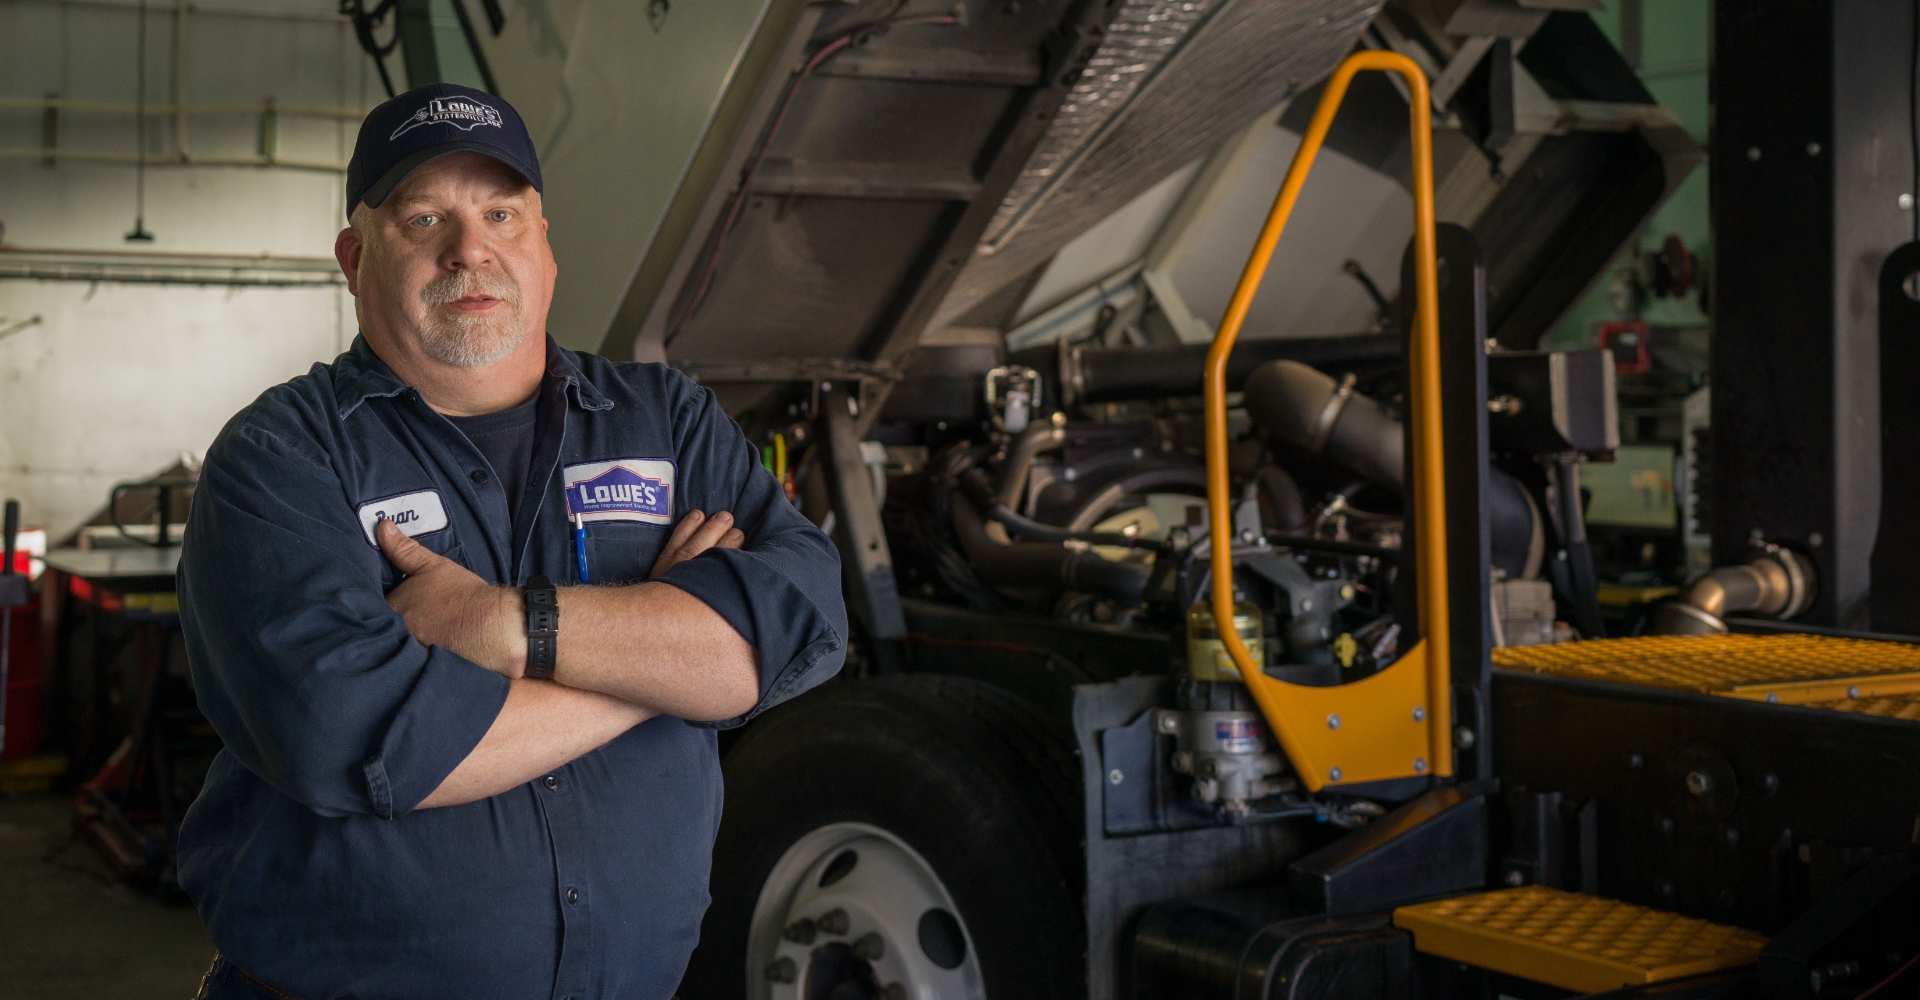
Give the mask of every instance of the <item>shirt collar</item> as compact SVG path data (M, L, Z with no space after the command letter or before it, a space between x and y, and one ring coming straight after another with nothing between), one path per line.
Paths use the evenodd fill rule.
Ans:
M397 396L414 390L394 376L388 365L374 353L364 336L357 334L350 348L334 364L334 380L336 403L341 418L349 416L361 403L370 398ZM551 336L547 336L547 376L565 386L572 386L572 401L582 409L593 411L610 409L615 405L584 374L574 353L559 346Z

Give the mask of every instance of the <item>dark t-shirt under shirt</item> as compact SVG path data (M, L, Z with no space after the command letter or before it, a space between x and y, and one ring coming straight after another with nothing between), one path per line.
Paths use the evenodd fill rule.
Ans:
M508 410L474 416L449 418L483 454L505 491L510 525L515 520L528 475L536 429L537 398Z

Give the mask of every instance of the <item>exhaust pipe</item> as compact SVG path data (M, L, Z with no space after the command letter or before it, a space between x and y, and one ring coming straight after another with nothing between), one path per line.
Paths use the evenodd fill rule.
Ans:
M1736 614L1747 614L1774 619L1790 619L1808 610L1817 594L1815 571L1809 559L1792 550L1769 544L1764 551L1744 565L1716 568L1690 585L1679 599L1659 606L1651 630L1651 634L1681 636L1726 634L1729 630L1724 618Z

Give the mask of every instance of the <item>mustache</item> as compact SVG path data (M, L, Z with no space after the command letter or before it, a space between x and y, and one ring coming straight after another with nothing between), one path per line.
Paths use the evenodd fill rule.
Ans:
M516 307L520 304L520 288L511 276L496 270L477 271L462 270L435 279L422 289L421 299L428 307L444 305L472 295L486 295Z

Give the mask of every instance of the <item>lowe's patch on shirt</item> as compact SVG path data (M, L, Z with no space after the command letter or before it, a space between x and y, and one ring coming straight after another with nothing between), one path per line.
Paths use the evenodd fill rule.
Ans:
M434 490L424 490L405 494L363 504L359 509L359 517L368 541L377 547L374 530L380 520L391 520L406 536L413 537L437 532L448 527L448 517L440 494Z
M669 459L632 458L567 466L562 472L569 519L577 515L584 521L625 520L667 525L673 521L672 491L675 478L675 464Z

